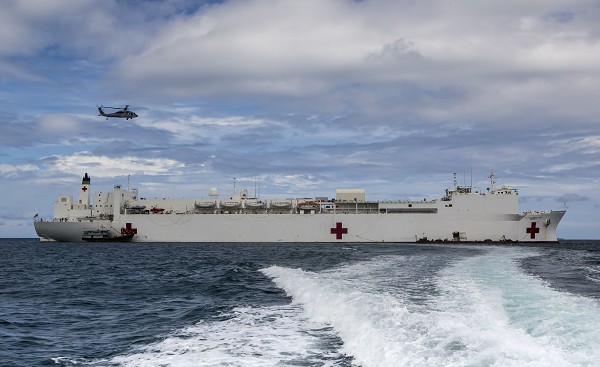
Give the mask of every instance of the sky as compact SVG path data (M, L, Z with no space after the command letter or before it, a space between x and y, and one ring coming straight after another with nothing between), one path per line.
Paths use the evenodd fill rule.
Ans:
M521 210L568 210L558 228L559 238L600 240L600 3L596 0L505 0L501 1L445 0L302 0L161 1L79 0L4 0L0 20L0 237L36 237L32 221L34 214L51 219L57 195L78 195L83 173L90 174L93 191L111 191L115 184L137 186L142 197L205 198L213 186L224 196L232 192L234 177L238 189L245 187L265 198L335 196L335 188L363 188L369 200L439 199L457 176L457 183L485 191L493 169L497 186L509 185L519 190ZM128 106L140 116L134 120L104 119L96 111L98 106Z

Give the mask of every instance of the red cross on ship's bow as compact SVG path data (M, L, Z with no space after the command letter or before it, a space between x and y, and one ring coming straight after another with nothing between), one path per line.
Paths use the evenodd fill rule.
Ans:
M535 235L540 232L540 228L536 227L536 222L532 222L531 225L531 227L527 228L526 229L526 233L530 234L530 239L535 239Z

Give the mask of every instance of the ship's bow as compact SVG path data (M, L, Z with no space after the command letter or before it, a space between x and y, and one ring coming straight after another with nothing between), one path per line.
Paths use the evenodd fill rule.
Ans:
M520 242L557 242L557 228L559 223L567 211L552 211L548 212L525 212L520 221Z

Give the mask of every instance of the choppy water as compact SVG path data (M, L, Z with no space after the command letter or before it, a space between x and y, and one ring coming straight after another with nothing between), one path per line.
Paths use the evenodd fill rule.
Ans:
M442 245L240 244L73 244L41 243L36 240L3 240L0 244L0 366L470 366L600 366L600 241L565 241L559 245L516 246Z

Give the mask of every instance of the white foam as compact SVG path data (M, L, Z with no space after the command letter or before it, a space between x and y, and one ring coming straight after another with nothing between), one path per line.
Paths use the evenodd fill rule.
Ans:
M141 348L128 354L115 357L108 362L128 367L173 366L183 367L190 366L267 366L296 364L307 365L333 366L334 361L342 357L331 350L330 340L335 337L331 330L307 320L298 307L292 305L260 308L245 307L236 309L214 320L202 322L174 333L161 341Z
M591 281L598 283L600 283L600 266L596 265L594 266L585 266L583 270L587 272L586 278Z
M444 271L439 279L438 286L442 293L434 306L436 310L433 314L441 334L449 335L452 342L462 346L457 354L464 363L477 365L495 363L503 365L525 366L570 365L569 358L564 354L560 345L552 345L536 334L535 323L532 319L551 308L555 300L547 299L548 305L539 304L540 295L551 291L544 283L520 272L513 258L496 251L491 254L470 258L459 262ZM554 316L547 314L539 320L549 320Z
M586 270L590 272L596 273L600 273L600 266L596 266L598 265L594 266L589 266L585 267L585 271Z
M594 277L587 275L586 274L586 279L587 279L594 282L600 283L600 278Z
M387 257L326 272L316 273L274 266L261 270L290 295L312 321L332 326L344 342L343 352L354 357L355 362L365 367L377 366L593 366L600 361L600 310L598 303L592 300L553 290L541 280L523 273L516 263L519 257L529 255L520 249L490 248L488 253L459 260L435 276L435 290L430 290L431 297L423 304L410 303L405 291L414 289L419 285L395 283L411 281L413 262L424 261L423 258Z
M390 273L381 273L382 270L394 268L394 258L386 258L379 263L373 262L358 264L335 271L318 274L295 269L272 267L261 270L267 275L272 277L276 284L292 296L295 302L302 305L307 315L314 321L329 324L336 330L344 342L343 352L354 357L356 363L365 366L398 366L418 362L420 356L414 353L414 349L422 334L421 330L427 322L425 315L411 314L400 299L394 295L392 289L381 289L381 284L373 283L375 279L387 280ZM378 274L374 279L373 274Z

